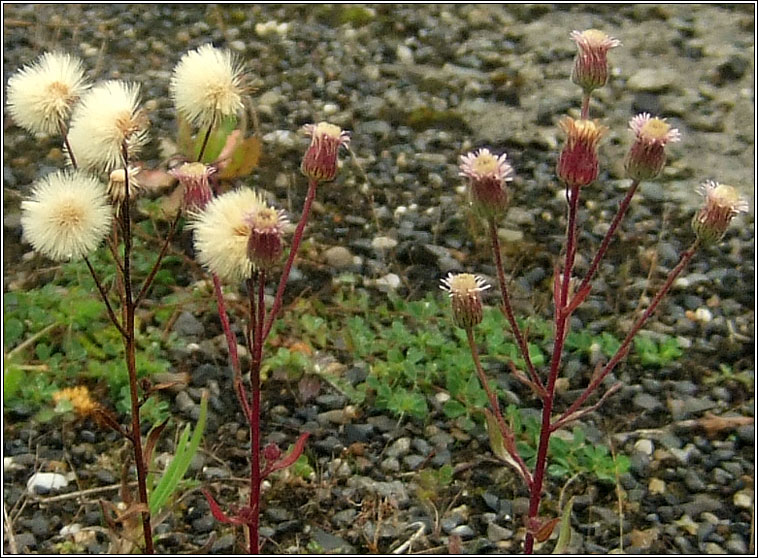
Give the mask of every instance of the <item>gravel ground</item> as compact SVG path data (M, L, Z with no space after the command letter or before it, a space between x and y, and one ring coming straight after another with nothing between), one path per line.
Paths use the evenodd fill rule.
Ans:
M357 271L373 297L392 286L409 299L423 296L451 268L493 274L485 242L470 240L482 229L462 211L457 156L479 145L506 152L514 165L513 205L501 228L513 276L518 313L551 313L545 286L561 247L565 205L554 177L559 117L578 107L578 90L568 79L575 47L567 36L572 29L601 28L624 43L609 54L614 76L593 102L592 113L612 129L601 148L602 173L580 215L584 253L576 265L581 273L627 185L620 162L631 141L626 122L640 110L664 116L682 132L683 142L670 146L670 162L659 182L644 183L602 268L590 301L576 314L575 325L623 334L641 298L648 298L647 281L661 281L691 239L689 220L700 201L693 188L708 178L732 184L750 199L750 212L738 218L721 246L699 253L647 329L677 337L688 348L682 360L659 371L623 365L614 373L626 386L583 424L590 438L629 456L633 465L615 487L576 482L566 491L575 495L572 551L602 554L621 547L629 553L748 553L754 541L754 424L707 426L704 416L754 417L754 392L735 381L706 382L723 363L754 378L754 6L545 6L446 5L357 7L320 5L210 6L4 5L4 78L46 49L61 48L81 56L97 77L139 80L151 118L153 143L146 153L148 167L160 165L159 140L175 134L173 107L167 93L170 71L182 53L209 41L237 52L251 70L265 153L249 184L267 190L296 216L305 192L297 170L305 142L295 133L302 124L326 119L353 132L352 151L337 182L321 191L310 228L311 245L293 276L289 292L324 293L335 273ZM273 484L267 492L262 529L271 552L390 552L425 526L412 551L519 552L527 492L489 459L485 433L463 432L436 411L424 423L385 416L368 408L354 416L342 412L349 401L328 389L308 405L298 405L286 386L271 382L265 386L266 438L290 442L301 429L314 432L308 447L319 474L314 482ZM4 502L12 517L16 547L34 552L59 552L76 523L92 536L79 539L86 552L107 552L109 539L96 530L102 521L96 499L40 500L24 494L30 475L67 461L83 489L111 485L119 478L113 438L91 425L71 430L4 414ZM230 381L213 350L203 350L182 364L192 367L192 384L176 394L171 408L179 420L196 418L201 387L213 394L209 437L190 474L216 489L223 502L238 502L246 473L246 433L239 414L227 404ZM36 177L62 164L56 139L31 139L6 118L4 129L4 290L25 271L17 260L30 249L19 242L18 203ZM203 497L193 492L159 530L161 552L189 552L215 536L212 552L239 552L243 534L214 523ZM454 482L430 504L422 498L414 470L448 464L455 467ZM188 316L177 331L190 341L219 334L213 316ZM552 484L543 505L555 509L561 486ZM624 494L623 517L618 514L618 493ZM237 449L213 440L239 440ZM527 406L535 403L513 386Z

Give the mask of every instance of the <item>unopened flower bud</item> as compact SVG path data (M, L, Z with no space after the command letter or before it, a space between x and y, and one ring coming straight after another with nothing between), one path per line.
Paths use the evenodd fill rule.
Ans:
M566 143L559 157L557 168L557 175L568 187L583 187L588 185L596 179L598 174L598 165L597 146L599 141L608 129L592 120L576 120L567 116L559 120L559 126L567 135Z
M707 181L697 189L705 198L704 206L695 214L692 223L693 229L700 240L705 244L711 244L721 241L733 217L748 210L747 201L740 196L734 187L717 183L713 181Z
M672 127L663 119L652 117L647 113L641 113L630 120L629 127L637 136L625 159L625 167L628 177L637 180L646 180L656 177L664 167L666 160L665 145L670 142L679 142L681 136L679 131Z
M575 59L571 77L572 82L580 86L586 94L605 85L608 77L608 71L607 52L612 48L620 46L620 41L612 38L602 31L594 29L590 29L582 32L573 31L570 36L576 43L579 49Z
M246 220L250 228L247 246L247 256L255 268L267 270L274 266L279 260L283 252L283 231L288 221L282 212L270 207L264 207L246 216Z
M302 160L301 170L308 178L317 182L326 182L331 181L335 178L338 168L338 154L340 146L349 144L350 138L349 133L336 126L323 121L317 124L308 124L303 127L304 132L311 136L311 143Z
M482 277L466 273L458 274L449 273L447 277L442 280L441 288L449 293L452 304L454 322L459 328L470 329L482 322L483 316L483 307L480 293L490 287Z
M126 182L125 180L126 174L123 168L114 170L110 174L107 189L108 196L115 207L116 213L118 216L120 208L126 197ZM140 169L132 166L128 166L129 192L130 200L133 201L141 191L142 187L137 179Z
M470 198L474 209L483 216L496 218L503 215L508 206L509 194L506 182L513 180L513 170L510 164L506 162L506 155L495 156L487 149L481 149L461 157L460 170L459 175L468 178Z
M201 211L209 202L213 196L213 191L209 182L209 177L216 171L215 167L206 165L199 162L185 163L169 171L170 174L178 179L184 190L182 201L182 209L186 212Z

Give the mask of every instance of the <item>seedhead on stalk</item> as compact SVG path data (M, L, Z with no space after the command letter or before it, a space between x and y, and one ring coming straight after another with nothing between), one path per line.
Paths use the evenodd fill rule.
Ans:
M31 198L22 202L22 214L21 221L25 237L38 252L55 261L62 261L81 258L89 255L98 247L109 232L112 219L112 209L107 198L105 188L97 179L79 171L58 171L44 177L35 184Z
M37 61L21 69L8 80L7 95L8 110L16 123L31 133L53 134L61 132L61 127L65 125L72 107L89 86L84 76L84 70L80 60L68 54L56 52L48 52L39 57Z
M111 80L100 84L89 90L75 107L72 114L68 140L79 167L95 172L110 172L118 168L123 168L125 154L128 159L132 159L147 142L148 138L147 132L148 120L145 114L139 107L140 88L138 84L132 84L121 81Z
M234 116L243 109L242 96L244 92L243 83L243 67L228 50L217 48L207 44L184 55L174 69L170 84L170 94L180 115L199 128L207 128L217 124L221 119Z

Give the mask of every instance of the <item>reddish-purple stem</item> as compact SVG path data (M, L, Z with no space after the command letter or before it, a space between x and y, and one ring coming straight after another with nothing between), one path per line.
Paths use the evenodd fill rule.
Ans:
M302 214L295 231L293 238L292 245L281 276L272 307L264 328L262 338L265 340L268 336L279 311L281 308L283 296L287 281L303 235L304 230L316 192L318 182L309 178L309 188L304 203Z
M580 293L589 285L598 269L600 263L606 252L612 238L618 226L623 218L640 183L638 180L634 180L621 203L597 252L594 257L589 269L582 282L575 292Z
M543 400L543 410L540 437L530 498L529 517L530 522L536 518L538 514L546 467L551 418L555 392L555 385L558 375L561 357L568 327L568 317L560 310L555 313L556 324L554 345L545 396ZM579 198L580 188L575 186L567 187L568 215L566 253L562 284L555 287L560 287L560 295L555 297L557 306L564 307L568 297L569 283L572 272L576 247L576 217ZM530 555L533 551L534 536L531 532L527 532L525 544L525 552Z
M482 386L485 391L504 440L504 447L517 464L518 468L528 487L531 487L532 481L530 473L525 463L516 449L514 436L512 431L508 426L501 413L500 406L496 396L491 389L488 383L479 358L478 352L471 328L467 328L466 332L469 345L479 379Z
M123 269L124 273L123 279L125 296L124 308L125 318L123 326L126 334L124 338L131 404L131 438L137 470L139 501L147 507L148 503L146 479L147 473L143 455L140 422L140 403L137 384L135 324L135 305L133 297L131 279L131 255L132 245L130 215L130 200L128 166L128 151L125 141L122 146L122 154L125 176L125 198L123 204L124 251ZM148 508L141 513L145 546L145 553L150 554L154 553L150 512Z
M215 294L217 302L218 313L225 335L227 343L229 355L229 359L233 372L233 383L236 394L247 420L250 421L250 405L248 401L248 397L242 382L242 373L238 355L236 335L232 332L228 316L222 291L220 279L216 273L212 273Z
M599 374L594 374L594 378L584 391L574 402L555 422L557 423L563 421L579 409L624 356L628 353L633 339L645 323L654 312L662 299L671 287L674 281L687 265L696 252L699 245L699 240L695 240L691 246L683 253L678 264L669 274L665 282L651 302L649 306L639 319L635 323L614 355Z
M535 369L531 360L527 343L523 336L517 323L513 312L507 288L507 284L504 271L499 240L497 233L497 226L494 219L490 219L489 224L492 247L495 260L502 300L503 300L503 312L509 322L513 334L516 340L524 359L529 377L538 389L538 392L544 392L544 386Z
M260 456L260 370L262 358L263 334L263 326L265 314L264 297L265 271L260 271L258 278L258 285L257 294L253 286L253 281L249 281L249 290L251 319L254 323L251 346L252 360L250 375L252 395L252 405L250 419L251 455L251 472L249 505L251 512L248 525L250 542L249 543L249 550L251 554L259 554L259 520L261 479ZM257 295L257 305L255 300Z

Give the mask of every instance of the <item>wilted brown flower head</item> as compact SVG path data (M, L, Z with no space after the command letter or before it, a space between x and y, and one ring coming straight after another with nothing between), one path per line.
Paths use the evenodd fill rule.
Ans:
M721 241L733 217L748 210L748 205L746 200L740 196L734 187L713 181L707 181L697 189L705 198L704 206L695 214L692 223L693 228L699 239L705 244L711 244Z
M267 270L274 266L279 260L283 252L283 231L289 222L282 211L278 211L272 207L262 207L247 215L246 220L250 228L247 246L247 256L255 268Z
M350 138L349 133L334 125L324 122L316 124L308 124L303 127L303 131L311 137L311 143L304 156L301 166L302 173L315 182L328 182L335 178L338 168L338 153L340 146L349 144Z
M177 178L184 190L182 201L182 209L186 212L199 211L203 209L213 197L213 191L209 183L209 177L216 172L216 168L199 162L191 162L182 164L170 170L168 173Z

